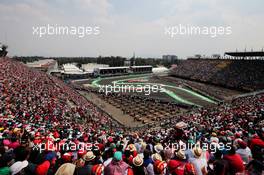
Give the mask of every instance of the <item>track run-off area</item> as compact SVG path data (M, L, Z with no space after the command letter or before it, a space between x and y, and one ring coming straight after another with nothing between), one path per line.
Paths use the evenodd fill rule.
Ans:
M217 104L217 102L208 97L194 91L187 87L186 87L179 85L174 85L165 81L161 80L163 79L153 80L153 79L152 75L148 74L143 74L139 75L130 75L115 77L111 77L97 78L91 81L91 86L96 88L100 88L108 86L112 86L113 89L118 89L122 91L120 92L124 92L126 88L134 88L138 91L142 92L146 86L149 87L162 87L162 91L158 92L150 92L150 94L147 94L153 97L157 97L161 96L167 98L171 101L178 103L200 107L207 105L213 105Z

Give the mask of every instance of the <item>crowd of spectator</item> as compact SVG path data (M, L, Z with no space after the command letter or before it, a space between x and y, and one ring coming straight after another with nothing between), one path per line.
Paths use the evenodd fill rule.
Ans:
M215 85L207 84L208 83L197 82L192 80L184 79L168 76L162 79L166 80L168 82L172 82L181 86L185 86L188 88L190 88L197 92L206 96L212 97L219 100L229 100L244 92L231 89L229 89Z
M128 174L141 175L177 175L192 174L203 175L207 174L222 175L247 174L262 175L264 170L264 119L264 94L260 94L236 99L230 103L220 104L216 107L196 109L189 113L179 115L172 119L169 119L163 127L142 129L132 132L125 132L108 116L99 110L78 93L58 79L37 71L28 68L22 64L6 58L0 58L0 141L0 175L7 175L83 175L124 175Z
M176 67L172 69L172 75L184 78L223 86L225 87L238 89L251 91L255 90L259 90L264 88L264 76L263 78L264 70L264 60L227 60L205 59L189 59L180 62Z

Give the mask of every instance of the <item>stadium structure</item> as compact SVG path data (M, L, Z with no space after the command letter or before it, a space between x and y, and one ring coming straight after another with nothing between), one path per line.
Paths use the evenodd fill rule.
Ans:
M218 174L215 171L233 174L246 174L254 170L258 174L262 174L264 149L264 67L263 52L226 52L224 58L191 58L184 60L179 60L169 71L163 68L153 74L153 66L98 67L92 65L95 77L85 76L75 76L85 74L85 70L73 64L66 64L62 66L61 76L53 76L52 71L43 71L43 66L47 69L55 62L43 63L38 62L28 66L2 54L0 60L0 138L1 154L0 173L10 170L11 174L68 174L72 175L81 173L94 174L106 174L113 171L113 165L124 163L120 174L127 174L128 171L137 172L138 168L149 169L155 174L176 174L175 169L177 162L184 165L183 171L195 174ZM179 148L171 147L171 144L180 146ZM191 147L180 147L191 143ZM207 144L207 149L199 147ZM73 145L82 145L79 147L70 147ZM152 174L143 170L144 174ZM69 76L65 82L65 75ZM65 149L62 145L69 145ZM203 169L196 168L203 165Z

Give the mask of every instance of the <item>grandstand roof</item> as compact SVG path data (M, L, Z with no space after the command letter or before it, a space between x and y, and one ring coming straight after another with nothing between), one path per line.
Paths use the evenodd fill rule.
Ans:
M67 74L84 74L84 72L75 65L73 64L64 64L63 66L63 70L60 72Z
M152 67L151 65L145 65L141 66L130 66L133 68L139 68Z
M82 64L82 68L85 72L92 73L94 72L94 69L105 67L109 67L109 65L105 64L90 63L86 64Z
M106 69L106 70L113 69L128 69L130 67L99 67L101 68L97 68L101 70Z
M260 52L225 52L225 55L228 55L236 57L257 57L264 56L264 52L262 51L258 51Z
M156 67L158 68L153 68L153 73L159 73L168 71L169 69L165 67Z

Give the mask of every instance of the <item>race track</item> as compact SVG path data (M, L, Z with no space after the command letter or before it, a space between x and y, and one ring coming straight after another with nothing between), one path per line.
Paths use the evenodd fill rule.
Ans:
M129 93L133 94L134 93L138 95L143 95L147 96L148 94L151 98L155 98L162 99L168 101L175 102L187 105L191 105L200 107L205 106L214 105L218 103L208 97L198 93L183 85L176 84L169 82L165 81L162 79L158 79L148 74L146 75L133 75L116 77L98 78L91 81L90 86L97 88L104 89L108 88L108 91L112 91ZM160 87L158 92L154 91L150 91L154 87Z

